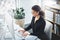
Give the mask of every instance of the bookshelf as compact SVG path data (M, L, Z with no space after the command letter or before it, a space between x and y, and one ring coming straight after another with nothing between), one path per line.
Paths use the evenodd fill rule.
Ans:
M54 5L45 5L45 19L51 23L53 24L53 33L57 35L60 35L60 5L56 4Z

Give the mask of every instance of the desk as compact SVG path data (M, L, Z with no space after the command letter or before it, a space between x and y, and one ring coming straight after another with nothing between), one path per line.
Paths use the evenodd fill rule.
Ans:
M18 32L19 29L23 29L14 23L14 31L15 31L15 40L21 40L25 38L23 36L21 36L21 34ZM32 35L26 37L25 40L36 40L37 39L37 40L40 40L40 39L38 39L36 36L32 36ZM6 40L13 40L12 36L10 34L8 31L7 34L5 37ZM11 37L9 38L9 37ZM10 35L10 36L9 36Z

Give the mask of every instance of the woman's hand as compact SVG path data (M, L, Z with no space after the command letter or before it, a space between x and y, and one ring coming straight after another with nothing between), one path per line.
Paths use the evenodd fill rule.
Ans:
M22 29L17 32L20 32L24 33L26 31L23 29Z
M22 36L26 36L31 34L27 31L23 33Z

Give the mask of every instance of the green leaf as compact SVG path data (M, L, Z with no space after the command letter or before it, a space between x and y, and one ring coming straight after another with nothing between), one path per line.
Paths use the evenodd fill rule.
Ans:
M15 12L14 17L16 19L21 19L25 18L25 16L24 9L22 8L18 9L20 8L15 8L17 9L12 11Z

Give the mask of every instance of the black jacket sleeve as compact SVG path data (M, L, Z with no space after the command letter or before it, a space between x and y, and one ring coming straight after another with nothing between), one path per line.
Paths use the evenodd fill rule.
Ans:
M31 29L31 24L26 28L24 29L27 31Z

